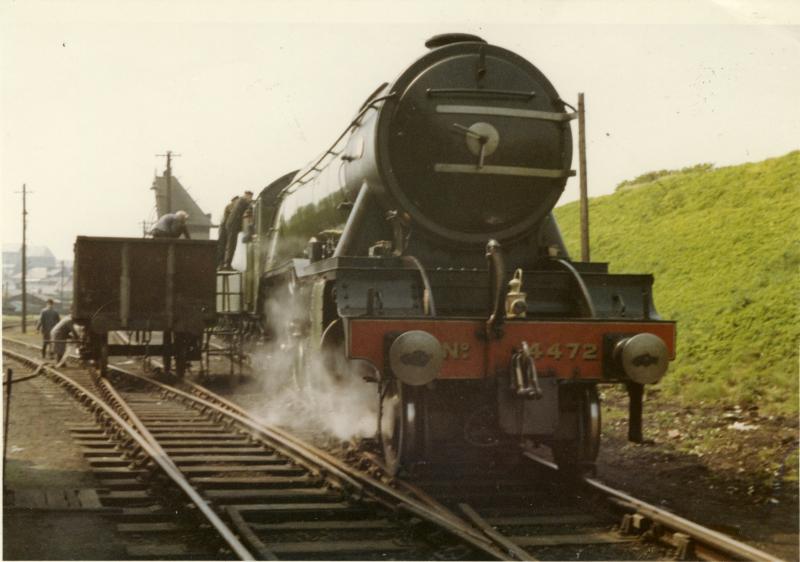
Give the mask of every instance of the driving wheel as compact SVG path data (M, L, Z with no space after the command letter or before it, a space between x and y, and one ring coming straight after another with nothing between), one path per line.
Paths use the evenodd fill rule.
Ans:
M417 389L410 387L393 379L386 384L381 395L379 414L378 418L379 423L378 432L383 452L384 462L390 474L395 475L403 468L407 469L415 462L423 458L422 421L421 401Z
M600 439L600 403L596 387L592 385L582 385L575 387L562 387L559 398L559 407L562 424L566 424L572 436L569 438L556 441L551 445L555 461L561 471L567 474L574 474L579 475L592 470L599 451Z

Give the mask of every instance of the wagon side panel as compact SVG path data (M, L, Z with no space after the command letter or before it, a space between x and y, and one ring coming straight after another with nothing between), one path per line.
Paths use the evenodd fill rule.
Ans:
M75 244L75 263L73 316L79 323L89 326L96 332L102 332L119 323L121 256L119 246L113 239L82 237L78 237Z

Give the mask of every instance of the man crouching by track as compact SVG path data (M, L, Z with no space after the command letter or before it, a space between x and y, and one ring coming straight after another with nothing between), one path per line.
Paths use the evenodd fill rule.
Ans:
M65 354L67 343L70 337L75 341L79 340L79 336L76 332L74 322L71 316L67 315L57 323L50 333L50 338L53 343L56 362L60 364Z

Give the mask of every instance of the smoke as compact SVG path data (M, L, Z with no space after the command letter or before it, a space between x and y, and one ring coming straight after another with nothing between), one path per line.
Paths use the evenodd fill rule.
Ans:
M266 423L280 426L304 435L312 435L322 431L340 440L370 437L374 436L377 426L377 384L365 382L352 372L331 372L327 362L317 356L305 359L301 376L295 378L292 372L295 350L282 346L269 346L273 349L258 354L253 357L255 376L261 378L262 403L256 407L254 413Z
M273 336L267 345L251 354L254 378L258 387L258 404L251 407L252 412L266 423L283 427L307 439L319 442L333 437L341 441L373 437L377 431L378 385L363 380L364 367L345 360L343 349L318 350L311 348L307 324L308 310L298 304L308 300L294 294L297 288L290 286L283 295L277 294L267 305L267 321Z

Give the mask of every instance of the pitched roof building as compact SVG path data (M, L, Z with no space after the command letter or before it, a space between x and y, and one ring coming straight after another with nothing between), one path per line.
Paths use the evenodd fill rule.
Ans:
M173 174L170 183L170 196L171 204L168 210L167 197L167 177L157 175L154 179L151 189L155 190L157 216L160 217L169 212L183 210L189 214L187 224L191 239L210 239L209 232L212 225L211 214L204 213L188 192Z

